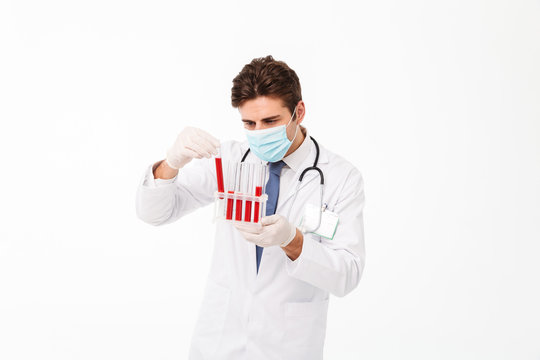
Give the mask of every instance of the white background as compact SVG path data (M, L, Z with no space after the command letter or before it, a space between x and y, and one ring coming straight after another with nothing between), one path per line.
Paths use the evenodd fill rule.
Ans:
M1 1L0 5L0 158L1 162L0 293L0 359L185 359L208 269L214 229L210 221L210 208L204 208L168 226L152 227L135 216L135 192L145 167L162 158L179 131L187 124L204 128L221 139L244 139L239 114L230 104L231 80L250 59L270 54L288 63L300 76L307 112L304 123L320 143L354 163L364 175L366 192L365 225L367 264L359 288L344 298L331 298L325 355L329 359L540 359L540 3L536 1L384 1L360 2L224 1L185 3L174 1Z

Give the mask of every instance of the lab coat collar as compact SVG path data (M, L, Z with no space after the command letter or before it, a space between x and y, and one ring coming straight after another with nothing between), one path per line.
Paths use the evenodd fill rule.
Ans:
M287 156L283 158L283 160L287 166L296 172L300 170L300 167L309 154L310 152L310 142L312 142L310 138L306 128L301 125L299 130L303 133L305 138L299 147L293 152Z

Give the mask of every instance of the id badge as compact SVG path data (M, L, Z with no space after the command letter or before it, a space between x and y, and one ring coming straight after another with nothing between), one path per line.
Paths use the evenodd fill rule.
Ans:
M300 222L299 227L307 230L307 231L325 238L332 240L335 234L339 222L339 218L338 214L331 211L327 210L321 212L321 208L317 206L308 203L305 207L304 214ZM319 213L321 217L320 225L317 228L319 217Z

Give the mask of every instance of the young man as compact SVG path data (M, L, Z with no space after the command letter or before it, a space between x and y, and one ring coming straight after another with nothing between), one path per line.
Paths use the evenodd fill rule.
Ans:
M148 167L137 191L137 216L151 225L167 224L198 208L214 201L213 195L217 189L214 165L211 158L220 146L222 159L251 162L268 161L270 170L266 186L268 201L261 227L246 226L223 221L218 221L211 269L191 346L190 359L296 359L322 359L329 295L344 296L356 287L361 277L364 265L363 213L364 200L363 181L360 172L346 160L318 145L301 124L306 114L298 76L285 63L268 56L252 60L233 80L232 106L239 109L248 140L243 142L231 141L220 143L216 138L201 129L185 128L167 152L167 158ZM317 169L308 170L298 182L304 170L316 165Z

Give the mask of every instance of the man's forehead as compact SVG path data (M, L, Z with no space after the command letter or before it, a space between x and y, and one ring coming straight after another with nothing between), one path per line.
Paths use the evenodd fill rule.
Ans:
M241 113L243 120L248 120L253 121L258 120L277 119L281 118L286 111L288 111L286 107L279 104L266 104L262 103L260 104L245 104L246 106L239 107L239 112Z
M287 107L285 103L281 98L269 96L257 96L256 98L250 99L243 102L239 107L239 109L247 109L251 110L264 109L273 109L279 111Z

